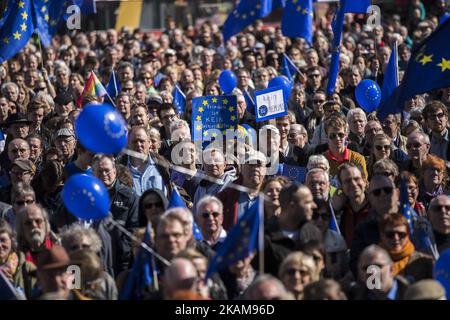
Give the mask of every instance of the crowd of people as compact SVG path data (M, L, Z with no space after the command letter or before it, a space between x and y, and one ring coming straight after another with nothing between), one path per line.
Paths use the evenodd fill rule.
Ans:
M368 114L357 103L354 89L362 79L372 79L381 85L394 41L398 41L400 75L405 71L413 47L432 33L445 11L446 1L434 1L432 6L424 6L420 0L410 0L408 14L383 14L382 25L373 27L365 24L364 16L348 14L345 21L338 79L333 95L325 94L331 51L333 6L324 16L316 17L313 46L300 39L285 38L278 27L268 27L260 20L224 44L219 25L206 21L198 27L180 26L168 17L166 29L160 36L135 30L79 31L55 36L50 47L41 49L34 40L12 58L0 65L0 271L26 299L117 300L126 291L147 225L152 226L149 244L169 265L155 258L152 283L132 290L129 299L235 299L358 300L445 299L445 289L433 278L432 269L439 255L450 248L450 211L449 180L450 158L449 133L450 87L418 95L406 102L403 113L379 119L376 112ZM245 144L242 148L218 148L213 145L200 151L192 141L192 98L224 94L217 80L222 70L233 70L237 77L237 113L239 125L248 125L271 138L258 151ZM105 86L114 70L122 87L114 103L128 125L127 149L142 156L94 154L77 140L75 122L85 104L103 102L103 98L81 94L92 70ZM264 274L260 273L259 253L255 252L204 281L208 265L230 231L259 197L264 197ZM110 193L110 217L97 221L82 221L67 210L60 195L66 180L79 172L93 175L102 181ZM298 66L287 107L288 115L258 123L246 97L266 88L270 79L280 75L284 54ZM273 158L280 163L305 167L308 171L303 184L281 175L269 174L268 166ZM408 204L418 214L408 222L399 206L401 182L406 181ZM186 96L186 108L180 115L171 95L177 85ZM188 208L167 209L175 188ZM74 275L66 270L71 264L81 267L81 286L73 288ZM195 220L203 239L196 241L192 226ZM122 225L134 238L114 226L111 218ZM174 168L186 169L174 180ZM174 150L182 150L182 162ZM335 218L338 228L330 228ZM372 286L373 274L379 281ZM81 109L75 103L81 97Z

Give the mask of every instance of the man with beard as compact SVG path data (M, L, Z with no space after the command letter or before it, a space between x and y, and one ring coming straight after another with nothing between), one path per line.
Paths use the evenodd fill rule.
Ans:
M51 231L47 213L40 205L34 204L23 207L25 208L18 211L16 219L16 225L18 248L25 253L27 261L32 261L35 265L37 262L37 257L40 252L46 249L51 249L58 241L55 234Z

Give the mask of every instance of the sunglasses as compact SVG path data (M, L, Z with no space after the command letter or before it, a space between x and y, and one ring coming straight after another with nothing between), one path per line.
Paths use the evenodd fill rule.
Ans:
M162 202L159 202L155 203L148 203L144 204L144 209L151 209L155 207L156 208L163 208L163 206Z
M388 150L390 149L390 145L375 145L376 150L380 151L384 150L383 149L387 151Z
M386 195L388 195L392 194L393 188L391 187L384 187L382 188L381 188L374 190L371 192L374 196L378 197L380 196L382 192Z
M390 239L395 239L395 236L398 235L400 239L405 239L407 237L407 233L405 232L389 231L385 232L384 231L385 236Z
M204 212L200 214L204 219L208 219L210 216L211 215L215 218L216 218L221 214L218 212Z
M323 220L328 220L330 219L330 215L327 213L320 213L314 212L312 216L312 219L316 221L320 219L319 218Z
M345 137L345 133L340 132L341 133L332 133L327 137L331 140L333 140L337 138L338 136L341 140L342 139Z

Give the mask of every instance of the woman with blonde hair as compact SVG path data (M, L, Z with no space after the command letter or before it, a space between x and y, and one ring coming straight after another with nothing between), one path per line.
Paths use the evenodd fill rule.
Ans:
M319 275L313 257L300 251L298 251L290 254L284 259L280 266L279 273L279 277L286 288L288 290L293 294L296 300L303 300L303 293L305 286L319 280Z

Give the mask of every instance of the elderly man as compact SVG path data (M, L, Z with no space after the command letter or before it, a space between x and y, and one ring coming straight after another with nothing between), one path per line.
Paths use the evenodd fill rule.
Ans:
M12 189L18 185L19 183L23 183L29 185L33 179L36 173L36 167L30 159L16 158L13 162L11 166L10 175L10 184L5 187L0 189L0 200L6 203L11 204L11 193Z
M224 241L227 235L227 234L223 227L223 205L221 201L214 196L204 196L198 203L196 212L195 219L202 233L203 241L207 243L212 249L216 249L218 245Z
M328 203L331 199L330 191L331 187L329 180L329 176L327 172L319 168L314 168L316 169L309 170L306 176L306 180L305 185L310 189L314 199L314 201L318 200L322 200Z
M431 222L436 243L439 254L450 248L450 197L445 195L439 195L431 201L428 212L428 215Z
M52 248L58 241L54 233L51 231L47 213L40 205L32 204L33 205L26 206L19 210L16 217L16 226L18 249L24 252L27 256L27 260L36 264L38 254L43 250Z
M290 253L299 249L301 245L311 240L321 241L322 237L321 231L311 222L313 211L317 206L314 202L311 192L306 186L299 186L292 184L283 187L279 196L281 208L281 213L278 219L267 225L266 231L265 248L265 263L267 272L277 276L279 266L285 257Z
M188 243L189 239L185 231L184 222L179 216L171 214L173 215L164 215L160 220L156 229L155 240L155 246L156 252L169 261L173 259L178 253L187 248ZM164 266L160 264L159 260L156 262L164 268Z
M221 200L224 206L224 228L228 230L237 223L238 219L257 201L258 192L264 180L266 172L266 157L261 152L253 150L246 155L241 168L241 174L236 183L237 184L250 189L249 192L242 192L230 187L225 189L219 193L217 197Z
M388 253L382 248L375 244L367 247L362 252L359 258L357 275L358 279L358 285L350 293L351 298L355 300L402 300L407 288L409 284L405 278L393 275L393 262Z
M11 114L7 119L3 126L7 128L6 134L7 133L13 139L19 138L24 139L28 136L29 132L29 127L32 122L27 119L26 115L20 112L16 112L18 113Z
M153 188L163 191L166 196L168 195L168 190L170 183L170 176L168 170L169 164L163 157L150 151L150 139L146 128L139 126L135 126L130 130L128 138L128 148L131 150L141 154L142 158L127 156L122 157L120 161L123 165L127 166L131 173L133 178L133 189L139 197L145 190Z
M422 166L423 162L427 159L429 153L430 147L430 139L428 135L420 131L416 130L409 135L407 139L407 143L406 147L408 151L408 156L409 160L402 162L400 166L400 171L408 171L413 173L418 177L422 177Z
M365 127L367 123L366 113L360 108L350 109L347 115L347 123L348 121L350 131L348 137L350 141L348 148L352 150L361 154L363 154L364 150L365 142Z
M218 149L212 148L208 148L203 153L203 165L204 173L209 177L217 179L213 182L206 179L201 180L197 189L194 196L194 204L196 204L206 195L213 195L217 194L223 190L228 187L228 185L236 179L236 170L233 168L226 170L226 163L225 158L222 152Z
M447 161L447 164L450 160L450 155L449 138L450 140L448 125L448 111L446 106L442 102L434 101L425 106L422 114L428 126L432 132L431 137L430 154L436 155L441 158Z
M67 117L71 111L75 110L75 106L74 101L72 95L68 92L64 92L57 95L54 100L55 104L55 112L57 116L63 117Z
M275 277L268 274L264 274L257 277L247 289L244 298L247 300L290 300L291 296L286 289L281 281Z
M75 150L77 141L75 135L73 131L67 128L63 128L58 130L54 136L54 143L57 149L61 153L63 162L66 164L73 160L75 154Z
M307 132L303 125L299 124L291 124L287 138L289 143L293 144L293 145L303 149L308 142L308 137Z
M9 185L10 181L9 176L12 162L18 158L29 159L30 155L30 148L29 144L26 140L19 138L10 141L6 148L0 156L0 164L1 169L0 186L4 187Z
M365 144L362 155L366 156L370 156L372 148L371 142L372 143L374 137L378 134L379 134L383 133L383 129L380 122L377 120L369 120L365 126L364 130L365 140Z
M384 132L392 139L392 144L396 147L400 149L405 152L407 152L407 138L401 135L401 114L390 114L384 119L382 123Z

